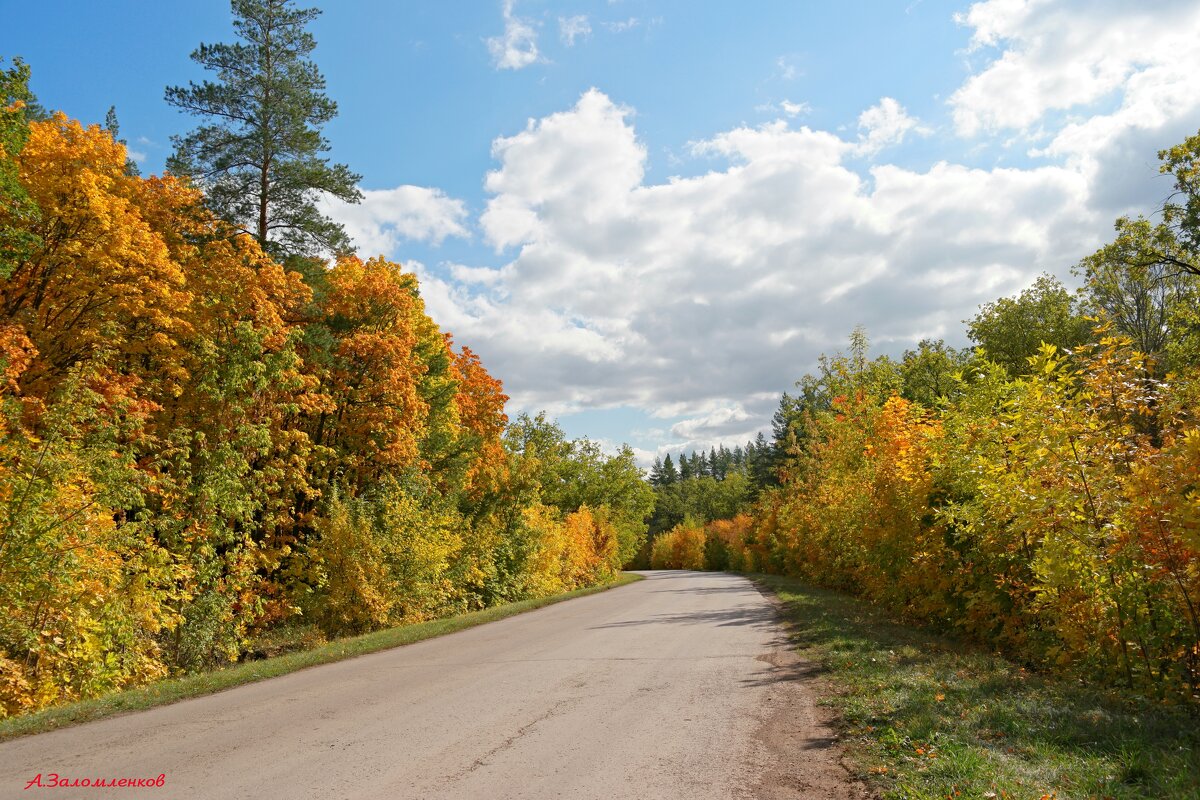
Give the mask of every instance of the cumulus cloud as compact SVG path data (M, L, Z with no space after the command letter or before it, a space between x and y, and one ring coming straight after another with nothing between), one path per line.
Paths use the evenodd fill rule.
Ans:
M359 252L367 256L392 253L403 239L439 244L447 237L469 237L469 232L466 226L467 210L464 202L449 196L437 189L409 185L403 185L392 189L378 190L362 190L363 198L359 204L349 204L326 194L317 202L322 212L344 225Z
M677 423L671 427L671 433L678 439L691 442L710 441L717 439L723 440L731 435L748 438L749 432L753 430L758 421L744 409L741 403L717 406L709 412Z
M972 30L969 58L985 58L982 67L949 98L957 131L964 136L981 137L997 133L1030 143L1029 155L1068 163L1087 177L1093 189L1090 203L1107 217L1146 210L1162 199L1163 187L1154 157L1155 152L1196 132L1200 109L1200 6L1190 0L1148 0L1136 4L1114 0L992 0L975 4L957 19Z
M577 39L585 39L590 36L592 28L586 15L574 15L576 16L558 18L562 41L569 47L574 46Z
M837 351L856 322L865 324L877 350L896 354L925 336L965 345L962 322L982 303L1024 288L1043 270L1067 277L1070 266L1110 236L1112 218L1138 202L1144 211L1161 199L1164 183L1155 177L1154 153L1200 127L1200 8L1193 2L1128 3L991 0L973 5L960 20L972 30L974 72L948 101L955 131L991 142L1037 140L1031 161L1015 166L941 162L918 169L887 162L887 155L929 130L895 98L883 97L842 134L799 124L805 104L780 101L768 110L784 117L765 124L720 130L688 146L687 157L709 160L706 173L648 182L649 150L638 135L635 111L593 88L571 105L493 140L494 169L483 178L489 196L478 223L483 242L495 250L493 264L452 265L435 273L415 263L431 314L481 355L513 397L513 408L563 413L586 408L632 407L664 421L657 446L644 439L638 457L743 442L768 424L780 392L814 366L819 353ZM466 235L462 204L431 216L425 237ZM776 79L795 78L793 62L780 58Z
M518 70L537 62L539 58L537 43L537 32L527 21L515 16L513 0L505 0L502 7L502 14L505 25L504 33L500 36L488 38L486 42L496 68Z
M479 284L486 286L495 286L504 278L504 270L485 267L472 267L451 262L448 267L454 280L464 285Z
M609 215L614 205L620 205L642 180L646 152L625 120L630 110L616 105L604 94L594 89L585 93L571 111L557 113L540 120L530 120L524 132L494 141L491 154L503 164L502 168L488 173L484 187L494 194L480 220L487 240L499 249L536 241L544 235L547 225L587 230L589 219Z
M1000 53L949 98L958 131L965 136L1004 129L1027 130L1043 120L1047 113L1086 107L1119 93L1125 97L1117 116L1129 116L1136 110L1170 114L1170 103L1181 101L1190 108L1195 105L1196 74L1200 68L1200 6L1190 0L1148 0L1134 4L1120 0L1074 0L1066 3L1043 0L991 0L975 3L955 19L973 29L969 50L973 53L998 47Z
M859 139L859 151L868 155L877 153L885 147L902 143L909 131L924 135L930 134L930 130L920 124L919 120L909 115L905 109L893 98L883 97L879 103L862 112L858 119Z
M868 180L851 165L862 143L782 121L725 131L692 145L692 153L716 162L705 175L647 183L647 150L637 137L634 112L593 88L568 109L529 122L521 132L494 140L496 167L484 181L492 196L479 222L486 241L505 253L503 266L469 287L430 275L422 288L432 313L481 353L512 395L515 407L563 412L584 408L633 406L674 420L669 437L699 446L743 442L768 421L780 392L814 365L817 354L838 349L855 323L865 323L879 347L896 350L927 336L961 337L961 320L979 304L1022 288L1042 269L1061 273L1106 233L1109 224L1087 208L1089 187L1082 174L1064 165L1024 169L980 169L944 163L920 172L886 164L871 167Z

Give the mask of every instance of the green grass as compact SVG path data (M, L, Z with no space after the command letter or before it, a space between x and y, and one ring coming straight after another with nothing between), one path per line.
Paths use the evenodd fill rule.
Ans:
M544 598L521 601L445 618L387 629L359 636L334 641L312 649L240 664L223 669L162 681L143 687L66 705L50 708L31 714L0 720L0 741L51 730L122 713L147 709L287 674L308 667L335 662L432 638L501 619L566 600L592 594L640 580L642 576L624 573L613 582Z
M797 580L772 576L753 577L783 600L799 653L822 666L831 691L827 703L840 713L841 737L858 772L886 799L924 800L928 798L1066 799L1105 798L1137 800L1200 797L1200 713L1194 708L1166 706L1141 697L1032 674L1004 659L968 645L891 622L862 602L838 593L816 589Z

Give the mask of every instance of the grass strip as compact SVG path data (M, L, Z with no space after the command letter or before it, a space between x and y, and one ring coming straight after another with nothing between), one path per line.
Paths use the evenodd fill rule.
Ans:
M1164 705L1143 697L1035 674L979 648L893 622L860 600L778 576L752 576L782 600L799 654L821 665L831 691L826 702L839 712L848 759L882 798L912 800L955 798L1022 800L1200 798L1200 713L1195 708Z
M313 666L331 663L396 647L455 632L533 610L562 601L596 593L641 580L643 576L624 573L612 582L552 596L515 602L454 616L396 627L334 641L313 649L240 664L226 668L163 681L97 698L45 709L31 714L0 720L0 741L43 732L127 712L143 710L283 675Z

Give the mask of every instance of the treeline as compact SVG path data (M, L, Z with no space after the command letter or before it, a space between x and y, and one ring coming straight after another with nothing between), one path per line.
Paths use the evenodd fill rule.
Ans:
M756 499L763 489L779 485L778 470L786 461L803 417L798 399L784 393L772 420L772 438L769 442L764 433L759 432L755 438L730 450L724 444L710 448L708 453L693 451L687 454L680 452L676 460L670 454L654 460L648 479L655 490L655 507L649 525L650 539L685 522L690 525L733 517ZM649 565L649 542L640 566Z
M731 474L746 473L767 477L772 453L761 432L757 441L748 441L744 448L740 445L730 450L723 445L711 448L708 453L693 451L689 454L680 453L677 460L673 460L671 454L654 460L649 479L653 486L671 485L681 480L703 477L711 477L717 480L723 480Z
M755 442L748 442L745 448L738 446L731 451L723 446L707 454L693 451L690 455L678 454L678 468L670 453L661 459L656 458L649 475L649 481L654 491L655 504L649 523L650 538L688 520L703 522L731 516L747 503L756 490L755 474L767 471ZM648 566L649 551L645 551L639 566Z
M1083 289L1075 295L1047 276L1019 296L985 305L967 328L978 349L962 352L928 341L898 360L868 357L866 335L856 330L847 353L821 359L819 373L801 380L796 398L804 418L780 475L782 486L764 491L748 514L717 522L682 524L653 541L653 566L764 571L790 574L860 595L908 620L956 630L1033 665L1095 681L1124 685L1163 699L1200 698L1200 183L1200 135L1160 154L1164 173L1173 177L1176 190L1164 205L1161 221L1122 218L1114 241L1077 265Z
M296 252L273 256L256 237L214 214L201 191L186 177L139 177L110 129L39 112L28 89L28 68L20 63L0 72L0 700L0 717L243 659L265 633L293 630L311 641L606 581L642 546L652 495L628 449L609 457L587 440L570 441L542 416L507 422L502 384L427 315L415 276L385 259L343 255L328 263Z

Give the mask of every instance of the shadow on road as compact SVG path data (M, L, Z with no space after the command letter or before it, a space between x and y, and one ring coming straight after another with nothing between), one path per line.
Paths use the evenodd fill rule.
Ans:
M649 617L615 622L589 627L593 630L665 624L711 624L719 627L732 626L773 626L776 622L777 618L772 608L760 606L748 606L725 609L654 615Z
M709 595L727 593L746 593L753 590L741 585L734 585L732 586L717 586L686 588L675 588L653 589L648 593L678 593L702 595Z
M813 681L827 670L817 663L795 660L789 655L785 656L776 651L758 658L771 665L771 669L741 680L741 684L748 688L768 686L784 683ZM786 648L790 645L787 640L782 638L772 644Z

